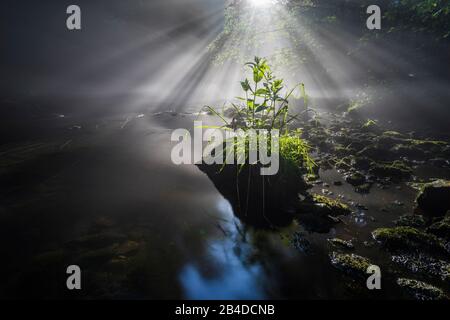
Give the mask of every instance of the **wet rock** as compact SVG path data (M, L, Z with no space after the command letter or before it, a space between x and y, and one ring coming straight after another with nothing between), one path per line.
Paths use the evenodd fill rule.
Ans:
M103 233L88 235L69 242L65 245L68 247L73 249L82 248L96 249L101 248L115 244L125 241L126 237L121 234L110 232L106 232L108 233Z
M400 206L404 206L404 203L398 200L395 200L393 203L393 205Z
M449 161L447 159L441 158L433 158L435 159L431 159L427 162L432 166L439 167L443 168L449 166Z
M117 249L117 254L119 255L126 256L131 255L135 253L139 250L140 246L140 243L133 241L127 241L119 246Z
M401 251L416 252L425 251L446 254L446 251L441 241L436 236L421 231L415 228L409 227L396 227L394 228L382 228L374 230L372 233L373 238L387 248L396 251Z
M442 290L424 282L411 279L399 278L396 283L403 289L411 296L418 300L447 300L448 298Z
M382 145L371 145L366 147L357 153L358 156L363 156L371 159L378 160L386 160L386 157L390 155L389 149Z
M424 254L402 254L400 255L395 255L392 257L392 261L403 266L411 272L420 274L424 276L432 276L440 279L445 282L450 281L450 264L442 260L436 259L428 255Z
M345 177L346 181L350 184L354 186L359 186L364 184L365 182L366 184L366 180L365 176L358 172L357 172L355 173L354 173Z
M425 221L423 216L414 214L412 215L404 215L400 216L398 220L394 221L397 226L403 226L407 227L420 228L425 226Z
M373 162L369 159L365 157L354 157L356 158L352 159L351 164L353 167L359 170L367 170L371 167L372 163Z
M447 211L450 210L450 181L444 180L436 180L436 181L429 183L421 185L420 188L419 194L416 201L417 203L417 208L431 216L444 216Z
M337 238L334 238L326 240L331 244L331 245L337 248L344 249L354 250L354 246L351 241L347 241L342 239Z
M359 277L366 278L367 276L366 272L368 268L371 264L370 260L364 257L358 255L341 253L337 252L333 252L330 256L331 264L336 268L340 270L349 275Z
M401 157L405 156L414 159L418 160L425 159L427 158L427 154L425 151L414 145L402 144L397 144L389 151L397 157Z
M333 182L334 186L341 186L344 184L340 181L335 181Z
M369 173L379 177L390 177L395 179L399 179L406 178L410 177L412 173L412 169L401 161L398 160L388 164L377 164L371 167Z
M334 216L347 215L351 213L349 206L340 201L336 199L334 199L321 195L315 194L317 195L313 195L313 201L315 204L315 208L320 210L319 211L323 214Z
M230 203L236 216L240 218L243 222L249 225L260 228L271 228L288 226L293 221L292 209L298 205L298 195L305 193L310 186L304 181L305 168L301 167L287 159L280 157L280 166L279 171L276 175L268 176L261 175L262 164L258 164L241 167L237 165L226 165L228 166L200 164L196 166L209 177L217 189Z
M291 242L294 247L295 248L299 251L303 253L310 253L311 251L311 244L306 238L304 233L300 232L295 232L292 236Z
M365 183L356 187L355 188L355 192L363 194L365 194L369 193L372 186L372 184L370 183Z
M111 245L113 246L106 247L99 249L86 251L80 254L78 258L77 259L78 263L83 264L91 265L96 264L100 264L105 263L112 259L112 258L116 256L117 252L117 249L118 245Z
M450 240L450 216L448 212L446 217L440 221L433 223L427 230L427 232L431 233L438 237L443 238L447 240Z

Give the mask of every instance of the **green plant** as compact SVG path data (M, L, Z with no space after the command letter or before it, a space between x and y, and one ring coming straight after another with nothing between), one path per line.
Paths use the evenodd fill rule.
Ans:
M211 113L216 115L222 120L224 124L221 129L231 130L235 131L239 130L242 139L230 138L235 150L226 150L227 155L233 151L240 155L244 154L247 158L249 151L249 139L248 132L250 129L257 130L266 130L268 135L274 130L278 130L280 134L279 142L280 146L280 155L286 160L290 161L299 167L306 168L311 174L315 166L313 159L309 155L310 148L306 142L302 139L300 130L291 130L289 126L293 121L299 119L299 115L293 115L289 113L289 99L298 87L306 109L302 113L308 113L308 98L304 84L300 84L292 89L287 91L282 80L275 77L266 59L255 57L254 61L244 64L251 69L252 76L251 81L247 78L240 83L244 93L243 97L237 97L240 102L231 104L235 115L231 120L227 120L224 114L219 112L210 106L206 107ZM270 144L270 139L268 139L269 146L269 152L272 152Z

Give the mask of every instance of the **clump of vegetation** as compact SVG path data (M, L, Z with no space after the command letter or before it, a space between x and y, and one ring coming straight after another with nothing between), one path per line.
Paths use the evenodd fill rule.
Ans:
M241 143L235 142L234 137L231 144L239 151L235 154L245 154L246 160L248 159L249 147L249 143L250 139L248 135L248 130L265 130L268 138L275 129L279 132L279 144L280 148L279 152L282 159L296 165L298 167L304 169L305 172L312 173L316 165L309 153L310 147L305 140L301 138L302 133L300 129L292 130L290 127L294 120L298 120L301 114L292 115L289 111L289 99L293 94L296 89L299 89L302 99L303 97L305 109L302 113L308 113L308 98L304 84L299 84L290 90L286 90L283 80L275 77L266 59L255 57L254 61L245 64L252 71L252 76L251 81L247 78L240 83L243 90L243 96L237 98L241 103L232 103L234 114L230 122L227 118L212 107L207 107L210 112L216 115L223 121L224 125L220 128L228 130L240 131ZM277 152L277 150L271 150L270 139L268 139L268 147L270 152Z
M391 1L386 16L392 20L396 20L397 25L400 19L405 25L409 25L416 29L429 31L438 33L442 38L446 38L450 36L450 3L446 0L401 0L399 1Z

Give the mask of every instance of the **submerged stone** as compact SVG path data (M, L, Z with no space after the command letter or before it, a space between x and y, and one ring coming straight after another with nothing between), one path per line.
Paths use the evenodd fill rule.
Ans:
M396 283L407 292L411 296L418 300L447 300L448 298L442 290L424 282L411 279L399 278Z

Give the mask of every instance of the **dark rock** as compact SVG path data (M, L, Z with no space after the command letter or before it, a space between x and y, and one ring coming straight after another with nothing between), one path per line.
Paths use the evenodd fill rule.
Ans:
M350 184L354 186L359 186L364 184L365 182L366 184L366 180L365 176L358 172L357 172L355 173L354 173L345 177L346 181Z
M433 223L427 230L427 232L431 233L437 236L438 237L446 239L446 240L450 240L450 215L447 215L445 218L440 221Z
M400 216L398 220L394 221L397 226L403 226L407 227L420 228L425 226L425 221L423 216L414 214L412 215L404 215Z
M362 194L366 194L369 193L372 186L372 184L370 183L365 183L356 187L355 186L355 191Z
M450 210L450 181L444 180L437 180L431 183L424 184L420 187L420 191L416 201L417 203L417 208L431 216L444 216L447 211Z
M388 164L377 164L373 166L369 171L369 173L379 177L389 177L397 179L407 178L411 176L412 172L412 169L401 161L395 161Z

